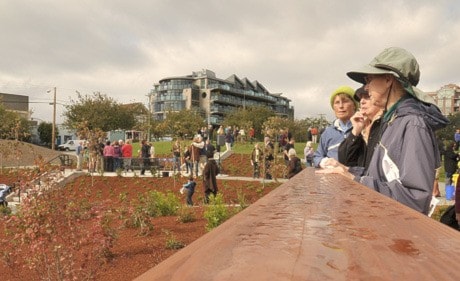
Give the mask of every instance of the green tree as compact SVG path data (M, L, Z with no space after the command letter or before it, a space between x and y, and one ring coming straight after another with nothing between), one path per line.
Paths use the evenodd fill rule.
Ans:
M52 126L53 126L51 122L41 122L38 127L37 129L39 137L41 141L47 144L51 144L52 138ZM59 135L58 129L56 126L55 130L55 134L56 136Z
M0 139L12 139L24 141L30 141L30 125L28 121L17 113L12 111L6 110L3 105L0 105Z
M307 141L307 132L309 128L314 127L321 128L319 129L324 128L330 125L330 124L326 119L322 118L311 118L307 117L307 118L299 120L295 120L294 123L294 129L292 130L293 136L295 136L296 141L303 141L301 142Z
M98 128L104 131L108 131L116 129L132 129L136 123L134 110L130 107L124 106L118 103L106 95L99 93L95 93L91 96L78 94L77 100L71 100L71 104L65 106L66 110L64 113L65 120L64 125L69 128L77 129L78 125L85 121L90 130Z
M155 137L160 137L166 135L170 135L174 137L186 138L195 134L198 129L206 125L202 116L198 112L190 110L184 110L177 112L168 112L165 120L155 126L154 132L159 135Z
M232 112L225 116L224 123L227 126L237 126L243 129L248 133L250 126L254 127L256 134L256 139L261 139L263 136L263 125L266 120L271 117L275 116L275 113L271 110L265 107L256 106L258 107L255 107L240 108Z
M268 118L269 119L264 122L263 127L264 134L271 137L273 139L277 139L278 135L281 130L289 129L292 134L293 120L276 116Z
M439 130L436 132L439 138L444 141L452 141L454 140L454 136L456 129L460 129L460 112L458 112L454 114L451 114L447 116L450 122L450 124L444 128Z

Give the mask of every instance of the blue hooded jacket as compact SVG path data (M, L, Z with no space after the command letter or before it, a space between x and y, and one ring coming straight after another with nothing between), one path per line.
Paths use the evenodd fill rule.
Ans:
M447 126L448 120L435 105L422 102L410 96L406 96L397 105L393 112L385 116L381 129L381 136L380 141L376 147L367 171L365 175L357 179L363 184L411 208L428 215L431 200L436 168L440 167L441 160L434 131Z

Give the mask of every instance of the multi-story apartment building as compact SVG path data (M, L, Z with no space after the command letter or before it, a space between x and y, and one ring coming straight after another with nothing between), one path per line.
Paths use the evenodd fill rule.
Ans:
M448 115L453 114L460 112L460 86L453 84L449 84L442 87L435 92L427 94L432 97L435 103L439 108L444 115Z
M185 109L194 110L202 114L203 118L207 119L207 123L215 126L221 124L226 114L233 111L237 108L243 108L251 106L263 106L271 109L279 116L293 118L294 114L294 108L290 106L290 99L283 97L281 93L271 93L261 84L257 81L250 82L247 78L240 79L235 74L226 79L221 79L216 77L215 73L209 70L201 70L203 71L192 72L192 75L165 78L156 83L149 94L149 99L150 111L156 120L163 120L169 111L179 111Z

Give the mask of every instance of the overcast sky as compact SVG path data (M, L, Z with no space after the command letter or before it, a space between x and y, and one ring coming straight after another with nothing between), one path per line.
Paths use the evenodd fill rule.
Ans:
M396 46L405 48L414 54L420 64L421 74L419 88L425 91L435 91L449 83L460 84L460 1L452 0L439 1L425 0L389 1L313 0L256 0L205 0L201 1L177 0L112 1L92 0L0 0L0 55L0 92L14 94L28 95L33 117L52 122L52 94L46 92L56 86L58 102L64 104L77 97L76 90L84 95L99 92L106 94L119 102L147 102L147 95L154 84L164 77L186 75L202 69L214 70L218 78L226 79L233 74L263 84L270 93L280 93L292 100L296 120L326 114L329 121L334 117L329 103L330 93L340 85L360 86L346 76L346 72L366 64L385 47ZM58 104L58 122L62 121L63 106Z

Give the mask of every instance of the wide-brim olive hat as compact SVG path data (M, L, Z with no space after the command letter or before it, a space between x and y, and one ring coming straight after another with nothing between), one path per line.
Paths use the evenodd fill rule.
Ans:
M347 76L353 80L362 84L366 84L365 77L370 74L378 75L385 74L390 74L396 77L400 81L404 88L408 93L422 101L428 102L432 102L432 98L430 97L422 91L416 88L416 86L419 82L420 74L419 64L413 55L405 49L397 47L391 47L384 50L379 54L368 64L357 70L347 72Z
M376 56L369 64L364 66L357 70L348 72L347 75L352 79L362 84L366 84L365 77L370 74L390 74L407 81L413 86L415 86L419 83L420 75L419 64L415 58L411 53L404 49L396 47L392 47L386 49Z

